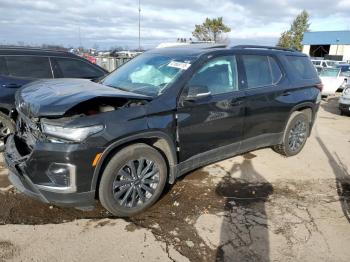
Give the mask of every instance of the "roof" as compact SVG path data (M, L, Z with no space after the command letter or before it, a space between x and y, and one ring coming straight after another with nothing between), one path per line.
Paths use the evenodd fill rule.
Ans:
M346 30L342 31L325 31L311 32L307 32L304 34L304 38L302 42L303 45L350 45L350 31L344 31Z
M63 51L54 50L37 48L17 47L1 47L0 50L0 55L29 55L48 56L53 56L68 57L72 57L76 58L77 56L71 53Z
M189 45L185 45L169 47L152 49L152 50L146 52L149 53L159 54L168 55L176 55L195 56L199 56L203 54L208 53L211 51L216 50L222 50L227 49L222 46L224 45L208 45L196 44L193 44Z
M290 55L305 55L295 50L281 48L270 46L248 45L242 45L230 47L226 45L222 44L194 44L190 45L186 45L174 47L158 48L147 51L146 53L166 55L175 56L187 56L198 57L204 54L215 53L219 52L224 54L225 52L230 53L233 51L246 54L273 54L278 53L285 54L286 52Z

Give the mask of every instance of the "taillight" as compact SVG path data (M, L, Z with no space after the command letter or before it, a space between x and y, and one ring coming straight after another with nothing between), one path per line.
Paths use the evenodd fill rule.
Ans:
M318 85L317 83L315 87L321 91L322 92L324 86L323 83L319 83Z

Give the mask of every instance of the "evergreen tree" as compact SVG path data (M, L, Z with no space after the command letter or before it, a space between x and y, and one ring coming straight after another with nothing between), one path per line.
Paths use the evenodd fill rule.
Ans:
M195 29L193 33L192 33L194 37L201 41L212 41L217 42L221 40L223 35L221 34L226 33L231 31L231 29L223 23L223 18L221 17L220 17L212 19L208 18L207 17L204 23L200 25L195 25Z
M287 48L292 48L301 51L302 49L302 43L301 43L303 39L304 33L309 31L310 24L309 21L309 16L308 12L304 10L295 18L289 30L282 33L277 45L277 46Z

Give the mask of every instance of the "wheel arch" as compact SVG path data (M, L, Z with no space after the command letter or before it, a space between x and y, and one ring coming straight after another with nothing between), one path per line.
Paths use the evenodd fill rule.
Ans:
M111 157L121 150L121 149L133 144L138 143L143 143L153 147L159 151L163 156L167 164L168 168L168 183L173 184L175 180L176 174L175 167L177 163L177 158L176 149L173 140L170 136L163 132L159 131L155 131L153 132L147 132L138 134L122 139L118 140L114 142L105 149L95 169L91 185L91 189L96 191L96 195L98 195L99 182L103 173L104 169Z
M303 112L307 115L310 125L310 134L311 132L311 127L316 115L315 105L314 104L310 102L305 102L307 103L302 103L295 106L292 109L289 113L289 115L285 122L283 133L285 133L288 123L290 118L294 112Z

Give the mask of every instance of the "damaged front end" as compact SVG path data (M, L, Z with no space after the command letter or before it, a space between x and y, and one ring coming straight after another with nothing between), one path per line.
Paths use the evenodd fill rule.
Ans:
M4 156L7 165L10 171L10 180L19 190L28 195L44 202L48 202L63 206L90 207L94 205L95 191L91 186L95 166L91 164L97 155L103 152L107 146L106 141L100 133L106 133L106 123L112 119L118 122L117 118L132 107L141 107L149 102L149 98L144 96L115 90L91 82L71 80L77 84L81 84L80 89L84 88L79 95L75 92L69 90L69 80L64 88L58 86L56 81L48 82L42 81L35 85L30 85L19 92L16 97L16 106L18 113L16 124L16 133L7 138ZM39 87L44 83L51 84L43 90ZM93 90L94 87L100 91Z

